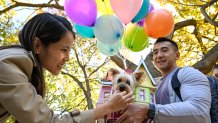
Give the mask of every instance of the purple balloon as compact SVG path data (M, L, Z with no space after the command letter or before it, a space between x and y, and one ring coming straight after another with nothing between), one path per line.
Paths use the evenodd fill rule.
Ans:
M143 19L137 23L139 25L137 26L142 26L143 28L144 24L144 21L146 20Z
M154 4L150 4L150 6L149 13L155 9L153 5Z
M93 26L95 23L97 15L97 6L95 0L65 0L64 7L66 13L69 18L74 22L80 25L87 26Z

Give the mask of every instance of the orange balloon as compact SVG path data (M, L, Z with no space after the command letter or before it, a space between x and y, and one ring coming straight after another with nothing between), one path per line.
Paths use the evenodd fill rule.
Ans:
M173 30L174 26L174 19L172 13L167 10L162 8L160 9L156 9L149 13L147 17L145 18L144 29L150 37L155 38L168 36Z

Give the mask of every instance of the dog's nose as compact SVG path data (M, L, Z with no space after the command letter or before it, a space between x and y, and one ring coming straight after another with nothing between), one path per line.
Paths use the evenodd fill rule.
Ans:
M121 92L125 90L125 85L123 84L122 83L119 87L119 88Z

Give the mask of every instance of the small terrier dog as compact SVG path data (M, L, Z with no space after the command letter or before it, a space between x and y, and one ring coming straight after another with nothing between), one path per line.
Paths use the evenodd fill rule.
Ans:
M112 82L112 89L110 94L114 92L116 90L120 92L125 91L128 93L129 93L135 89L136 85L140 85L143 81L145 78L145 73L142 71L135 72L130 74L128 73L119 73L121 72L116 69L112 68L110 68L106 76L103 80ZM119 110L118 112L114 112L105 116L104 118L98 119L98 122L96 123L115 123L117 119L121 116L121 112Z
M128 94L131 90L132 92L136 86L136 85L140 85L143 81L144 78L145 80L145 73L142 71L139 71L135 72L131 74L125 73L121 73L115 74L112 80L112 82L114 90L116 90L121 91L119 92L126 91ZM117 73L117 71L113 71L113 70L111 71Z
M113 77L112 82L114 92L116 90L118 90L120 92L127 91L125 92L129 93L135 89L136 85L140 85L143 81L145 77L145 73L142 71L135 72L131 74L125 73L121 73L117 71L119 70L113 69L108 70L110 71L110 72ZM115 123L117 119L121 116L121 112L119 111L120 112L115 112L109 115L106 120L106 123Z

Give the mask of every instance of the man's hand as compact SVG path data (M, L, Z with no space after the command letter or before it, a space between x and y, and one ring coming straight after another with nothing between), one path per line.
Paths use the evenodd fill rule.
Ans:
M149 107L149 105L147 104L131 104L124 112L119 118L116 123L143 123L143 121L147 121L148 118L147 115Z

